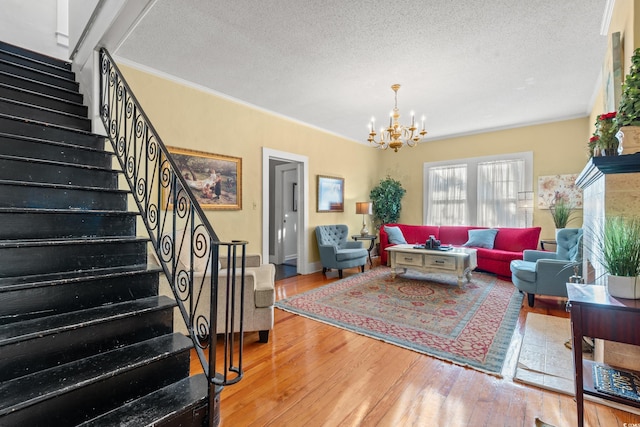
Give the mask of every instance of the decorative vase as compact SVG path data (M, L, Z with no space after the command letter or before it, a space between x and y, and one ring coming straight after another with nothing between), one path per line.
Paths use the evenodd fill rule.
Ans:
M607 284L607 290L610 295L614 297L628 299L640 299L640 281L638 277L608 275Z
M622 126L615 135L619 142L618 150L618 154L625 155L630 154L634 154L640 152L640 126Z

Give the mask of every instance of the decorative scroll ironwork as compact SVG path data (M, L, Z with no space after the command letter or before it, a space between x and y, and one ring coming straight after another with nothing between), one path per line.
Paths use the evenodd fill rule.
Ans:
M100 112L101 118L149 234L158 258L175 296L209 383L209 402L214 402L213 394L219 392L223 386L238 382L243 376L242 362L244 289L246 241L220 242L216 234L165 146L142 109L110 55L105 49L100 49ZM224 336L224 354L220 361L216 357L217 333ZM224 283L219 283L220 257L228 259ZM210 406L210 420L215 419ZM223 313L218 309L224 307Z

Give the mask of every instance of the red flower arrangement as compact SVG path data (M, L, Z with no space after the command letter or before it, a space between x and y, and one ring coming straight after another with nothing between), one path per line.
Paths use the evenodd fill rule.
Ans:
M588 145L591 156L598 156L602 154L609 155L614 155L617 153L618 141L615 135L617 131L617 124L614 122L617 114L616 111L598 115L595 124L596 129L593 135L590 139Z

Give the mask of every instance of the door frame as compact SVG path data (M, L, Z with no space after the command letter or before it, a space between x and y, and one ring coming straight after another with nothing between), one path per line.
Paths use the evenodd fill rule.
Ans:
M267 148L263 146L262 153L262 256L263 260L269 260L269 211L270 207L269 198L270 191L269 182L269 159L298 163L299 165L298 188L299 193L298 204L298 220L297 247L298 256L297 269L297 274L309 274L310 268L308 264L308 257L309 253L308 244L309 239L308 232L308 223L309 219L308 206L309 181L308 176L308 157L292 153Z

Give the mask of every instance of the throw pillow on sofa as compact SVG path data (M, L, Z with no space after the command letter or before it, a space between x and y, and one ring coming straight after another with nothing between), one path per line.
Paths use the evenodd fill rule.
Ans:
M476 230L469 230L468 233L469 238L467 242L462 245L468 247L477 247L489 249L493 249L496 235L497 235L498 231L497 229L480 229Z
M384 229L388 236L389 243L396 244L405 244L407 243L402 232L400 228L395 226L384 226Z

